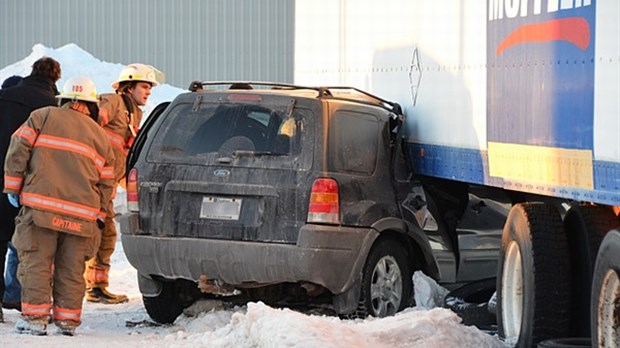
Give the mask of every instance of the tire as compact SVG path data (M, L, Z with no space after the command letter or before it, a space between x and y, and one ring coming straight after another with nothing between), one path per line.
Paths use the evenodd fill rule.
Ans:
M389 239L382 239L375 244L370 252L363 269L360 298L355 314L348 316L354 318L364 318L368 316L379 317L386 317L404 309L411 303L413 290L412 269L406 250L397 241Z
M572 279L571 324L570 333L575 336L584 337L590 337L590 297L593 272L599 247L606 233L618 226L618 219L610 206L579 205L571 208L564 218L564 226L568 239L572 273Z
M591 316L592 347L620 347L620 230L615 229L609 232L603 240L600 246L595 266L592 284L591 303Z
M568 336L570 301L570 267L567 241L558 211L551 205L539 203L522 203L513 206L505 224L502 237L497 280L497 311L498 333L505 341L518 347L531 347L542 340Z
M143 302L148 315L156 322L163 324L169 324L173 323L183 310L191 305L199 296L200 292L195 283L184 280L178 280L170 282L162 282L162 290L159 295L152 297L143 296Z

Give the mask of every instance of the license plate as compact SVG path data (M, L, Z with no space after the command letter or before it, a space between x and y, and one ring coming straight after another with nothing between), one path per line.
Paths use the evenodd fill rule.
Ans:
M231 220L239 220L240 211L242 202L242 199L236 198L215 197L207 196L203 197L200 214L200 218L208 219Z

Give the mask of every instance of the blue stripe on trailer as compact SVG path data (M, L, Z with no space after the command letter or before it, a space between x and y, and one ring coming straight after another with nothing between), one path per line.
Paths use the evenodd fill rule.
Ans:
M455 180L465 181L471 183L482 184L486 183L484 179L488 161L486 153L476 150L452 147L433 145L408 143L408 154L413 166L415 172L418 174Z
M594 175L594 190L586 190L569 187L552 186L542 183L528 183L513 181L495 177L489 177L488 172L488 159L486 151L425 144L408 143L407 148L412 167L416 174L468 182L475 184L483 184L512 190L559 197L602 204L620 205L620 163L601 161L594 161L593 165Z

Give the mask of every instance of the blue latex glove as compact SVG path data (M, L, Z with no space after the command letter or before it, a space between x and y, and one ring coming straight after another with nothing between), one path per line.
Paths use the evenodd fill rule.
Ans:
M8 199L11 205L12 205L17 208L20 206L20 199L18 194L9 193L8 195Z

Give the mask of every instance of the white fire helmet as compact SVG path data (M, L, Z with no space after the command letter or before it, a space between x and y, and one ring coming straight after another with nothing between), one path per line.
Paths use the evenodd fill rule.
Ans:
M123 68L117 80L111 85L114 90L118 89L120 83L126 81L139 81L151 83L153 87L163 82L164 78L164 74L160 71L149 65L142 64L138 63L133 63Z
M64 85L61 94L56 96L56 98L61 99L78 100L97 103L99 101L95 84L90 78L83 76L76 76L78 77L73 77L67 80Z

